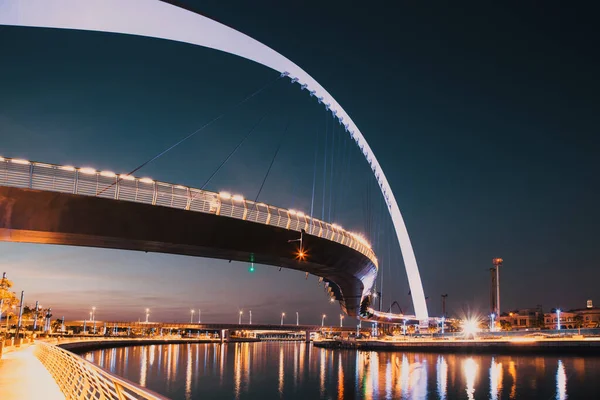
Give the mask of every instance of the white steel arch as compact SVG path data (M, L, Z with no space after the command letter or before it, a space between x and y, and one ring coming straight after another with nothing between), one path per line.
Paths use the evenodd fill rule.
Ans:
M246 58L278 71L307 90L335 116L358 145L369 164L379 185L392 219L404 260L416 316L420 321L429 318L422 284L412 245L399 208L390 186L374 154L361 132L341 106L322 86L300 67L276 51L244 34L213 20L195 13L158 0L1 0L0 5L0 25L4 25L97 31L127 34L171 40L211 48Z

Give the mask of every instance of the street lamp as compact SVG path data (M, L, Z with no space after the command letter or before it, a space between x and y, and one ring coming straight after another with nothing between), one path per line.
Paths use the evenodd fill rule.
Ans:
M252 322L252 312L253 311L249 310L249 323L251 326Z
M282 326L284 322L285 312L282 312L281 317L281 324Z
M556 309L557 319L557 330L561 330L560 317L561 310L560 309Z
M343 327L343 319L344 317L341 313L340 315L340 327Z
M322 327L324 327L324 320L326 317L326 316L324 313L322 316Z
M495 317L495 313L491 313L490 318L490 332L494 332L495 330L495 326L494 321Z
M95 314L96 308L94 305L92 308L91 317L93 324L93 334L96 334L96 325Z
M296 310L297 323L296 324L298 327L299 323L299 314Z
M150 311L149 308L146 308L146 318L145 322L148 323L149 321L149 317L150 313L149 315Z
M331 304L332 303L336 300L332 297L330 299Z
M243 311L240 310L239 313L239 317L238 324L241 325L241 322Z
M198 316L199 316L198 322L200 325L201 321L201 309L199 309L198 312L199 312Z
M193 318L195 311L193 308L191 311L190 309L191 315L190 322L192 325L193 321Z

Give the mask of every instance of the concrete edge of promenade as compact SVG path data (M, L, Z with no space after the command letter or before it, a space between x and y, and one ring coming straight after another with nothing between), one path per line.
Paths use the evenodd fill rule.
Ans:
M223 343L218 339L178 339L174 338L162 339L143 338L135 339L98 338L94 339L87 338L77 339L74 338L63 341L57 341L52 343L64 349L76 354L81 354L91 351L112 348L125 347L159 345L182 344L218 344ZM258 339L250 338L230 338L226 343L258 342Z
M542 340L420 340L393 341L387 340L316 340L312 343L316 347L332 349L346 349L376 351L403 351L449 353L501 353L512 354L516 353L551 354L563 353L583 355L600 355L600 339L546 339Z

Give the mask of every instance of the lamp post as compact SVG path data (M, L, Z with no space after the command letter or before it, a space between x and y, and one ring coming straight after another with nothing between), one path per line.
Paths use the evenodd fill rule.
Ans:
M281 324L282 326L284 322L285 312L282 312L281 317Z
M22 291L21 294L20 298L19 311L17 327L16 332L16 337L18 338L22 324L22 320L24 296L24 291Z
M495 330L495 326L494 322L495 318L495 313L491 313L490 318L490 332L494 332Z
M240 310L239 313L239 317L238 324L241 324L242 314L243 316L243 311Z
M38 312L39 308L39 301L36 301L34 312L34 318L33 331L34 333L37 329Z
M92 308L92 314L91 312L92 317L93 327L93 334L96 334L96 325L95 312L96 308L94 305Z
M198 320L198 324L201 324L201 309L198 310L198 315L199 319Z
M326 317L326 316L324 313L322 316L322 327L324 327L324 321Z
M299 314L296 310L297 323L296 324L298 327L299 323Z
M193 324L193 319L195 311L193 308L192 310L190 310L191 315L190 319L190 323Z
M251 326L252 322L252 312L253 311L249 310L249 323Z
M441 333L444 334L445 328L445 316L443 315L441 319Z
M341 313L340 315L340 327L343 327L343 319L344 317Z
M560 309L556 309L557 319L557 330L561 330L560 317L561 310Z
M145 310L146 315L145 313L145 323L148 323L149 321L150 310L151 309L147 308Z

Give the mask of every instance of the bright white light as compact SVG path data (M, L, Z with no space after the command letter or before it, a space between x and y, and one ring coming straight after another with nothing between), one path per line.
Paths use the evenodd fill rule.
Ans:
M228 192L220 192L219 195L220 198L224 200L229 200L231 198L231 194Z
M22 159L11 159L10 161L13 163L17 164L28 165L30 164L30 161Z
M241 195L237 194L232 196L232 200L238 202L242 202L244 201L244 197Z
M135 177L132 176L127 174L120 174L119 177L122 180L126 180L131 181L135 180Z
M474 335L475 333L480 332L479 323L478 319L470 318L469 319L463 320L461 324L462 331L467 335Z
M107 177L114 177L117 175L114 172L110 171L103 171L99 174L102 176Z
M85 167L87 168L81 168L79 171L80 173L87 174L91 175L96 174L97 171L93 168Z
M176 185L175 188L178 189L186 190L187 188L187 187L180 185Z
M5 158L0 156L0 162L3 161L5 161Z
M288 209L288 213L291 215L296 215L297 213L295 210L291 209L289 211Z
M75 171L75 167L71 166L60 166L59 169L67 171Z
M295 214L297 214L297 217L302 218L306 215L302 212L300 211L299 211Z
M154 180L150 178L146 177L144 178L139 179L139 183L140 182L148 184L153 184L154 182Z

